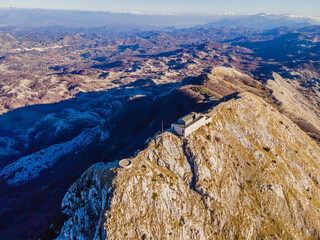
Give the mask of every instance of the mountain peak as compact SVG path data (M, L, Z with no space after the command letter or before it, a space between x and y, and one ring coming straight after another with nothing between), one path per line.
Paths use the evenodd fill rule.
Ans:
M267 16L267 14L262 12L263 13L259 13L255 16Z
M100 163L93 166L70 188L63 201L60 214L65 220L61 229L56 225L52 225L52 230L60 233L58 239L67 239L77 237L118 239L133 238L138 239L153 236L166 239L201 239L245 237L252 238L284 237L299 239L310 237L319 237L320 228L319 219L320 192L319 183L320 170L319 165L320 147L293 123L260 98L250 93L242 93L235 97L214 107L210 113L212 122L200 128L186 138L180 138L171 131L167 131L154 137L149 143L148 147L140 152L132 160L132 168L126 169Z

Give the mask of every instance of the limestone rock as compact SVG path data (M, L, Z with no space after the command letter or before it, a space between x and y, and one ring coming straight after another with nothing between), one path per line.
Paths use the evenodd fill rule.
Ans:
M183 140L169 131L157 136L149 142L149 146L132 159L133 164L130 169L117 168L100 163L93 166L70 188L63 201L61 211L67 218L57 239L239 239L320 239L320 147L293 123L261 99L249 93L241 93L238 98L220 104L211 111L213 120Z

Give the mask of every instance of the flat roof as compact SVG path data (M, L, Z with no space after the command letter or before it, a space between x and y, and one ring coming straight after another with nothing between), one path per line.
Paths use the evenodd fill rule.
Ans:
M186 122L187 121L193 119L193 117L197 115L197 114L193 112L188 115L180 119Z
M124 159L120 161L119 162L119 166L122 168L130 168L132 165L132 161L131 161L128 159Z
M203 115L200 115L200 116L190 123L186 125L179 124L177 123L172 124L182 128L186 128L190 126L201 119L207 116Z

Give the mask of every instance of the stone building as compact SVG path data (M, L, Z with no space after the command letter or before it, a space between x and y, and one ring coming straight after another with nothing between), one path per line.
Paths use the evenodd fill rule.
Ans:
M201 113L197 113L193 112L181 118L175 123L171 124L171 128L179 135L185 137L195 131L202 126L212 121L212 117Z

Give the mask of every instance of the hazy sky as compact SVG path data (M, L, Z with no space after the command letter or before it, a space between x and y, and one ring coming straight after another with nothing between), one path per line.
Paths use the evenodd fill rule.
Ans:
M10 7L27 8L39 8L62 9L98 10L102 11L119 12L132 12L155 13L204 13L209 14L231 12L238 14L253 14L262 12L269 13L289 13L305 15L311 15L320 16L320 0L155 0L73 0L0 0L0 8Z

